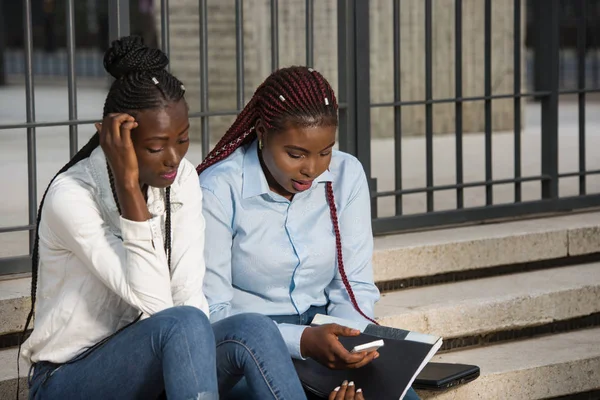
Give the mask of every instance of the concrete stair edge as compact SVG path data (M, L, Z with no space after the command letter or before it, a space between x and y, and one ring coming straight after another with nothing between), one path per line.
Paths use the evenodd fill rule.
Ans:
M383 294L375 309L376 318L384 325L438 335L448 338L462 337L536 326L586 316L600 312L600 267L600 262L553 269L549 271L536 271L426 287L416 288Z
M375 238L373 262L374 276L377 282L435 275L445 273L487 268L497 266L532 262L597 253L600 253L600 212L589 212L556 217L551 217L448 229L383 236Z
M482 375L475 381L448 391L439 393L420 391L422 399L451 400L474 399L487 400L508 398L531 399L544 399L578 393L582 393L600 389L600 328L596 328L543 337L436 355L433 361L480 365Z

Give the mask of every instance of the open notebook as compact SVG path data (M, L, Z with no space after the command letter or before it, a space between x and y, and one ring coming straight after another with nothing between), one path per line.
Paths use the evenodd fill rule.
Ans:
M353 370L331 370L315 361L310 359L304 360L294 360L295 367L304 387L317 396L327 398L330 392L344 380L354 381L357 388L362 388L367 399L390 400L402 399L419 373L442 345L442 339L436 336L371 324L367 322L357 322L319 314L313 320L312 325L318 325L334 323L360 330L362 335L354 337L339 337L340 342L349 350L358 345L380 339L384 339L384 346L379 349L380 357L362 368Z

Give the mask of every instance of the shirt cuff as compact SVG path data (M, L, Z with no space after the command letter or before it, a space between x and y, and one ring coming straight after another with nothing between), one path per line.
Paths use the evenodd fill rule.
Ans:
M277 324L281 334L285 342L289 352L292 358L302 360L306 359L301 355L300 344L301 338L304 331L308 326L290 324L280 323L282 324Z
M151 241L156 238L160 237L160 221L157 216L146 221L133 221L120 217L120 226L123 240L132 241Z

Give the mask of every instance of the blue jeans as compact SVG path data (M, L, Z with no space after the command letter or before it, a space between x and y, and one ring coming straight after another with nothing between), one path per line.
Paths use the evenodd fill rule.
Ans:
M100 347L84 356L77 357L74 361L59 365L46 362L36 363L30 385L30 399L156 399L166 393L167 399L219 399L219 392L227 392L242 376L246 376L251 390L262 399L304 399L300 383L287 353L287 349L275 324L266 317L254 314L243 314L220 321L212 326L203 312L195 308L183 306L168 309L136 323L117 334Z
M258 314L239 314L214 323L213 327L217 341L217 364L220 396L224 399L242 378L247 385L247 390L244 395L244 399L254 398L262 400L274 399L281 400L306 400L303 389L294 367L285 343L277 326L269 317Z

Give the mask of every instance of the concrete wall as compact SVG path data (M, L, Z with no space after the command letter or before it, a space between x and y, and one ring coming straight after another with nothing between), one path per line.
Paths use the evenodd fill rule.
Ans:
M211 111L236 109L235 1L231 0L208 0L209 70L209 98ZM186 84L191 111L199 111L200 82L199 77L199 31L198 0L170 0L172 71ZM402 100L424 100L425 88L424 84L425 68L424 2L420 0L403 0L401 4L401 72ZM244 1L244 40L245 102L250 98L254 90L271 71L270 15L269 0ZM392 101L393 58L392 37L392 0L371 0L371 102ZM454 77L454 0L435 0L433 11L433 98L446 98L455 96ZM484 94L484 53L483 2L479 0L463 0L463 96L480 96ZM492 4L492 94L511 94L513 87L513 0L495 0ZM315 65L337 89L337 0L317 0L315 4ZM279 1L279 66L305 64L305 2L301 0ZM403 135L423 135L425 128L425 106L403 107ZM465 132L480 132L484 130L483 102L470 102L464 104L463 125ZM493 130L512 130L513 101L509 99L493 101ZM393 135L393 109L388 108L372 110L372 133L374 137L389 137ZM434 133L454 132L454 104L434 105ZM234 117L212 117L210 121L212 141L224 134ZM195 130L199 132L198 124L194 124Z
M402 101L425 100L425 55L424 2L420 0L403 0L401 4L400 40L401 44L401 91ZM451 98L455 96L455 17L454 0L434 0L432 15L432 54L433 98ZM393 49L392 0L371 0L371 95L374 102L393 102L393 89L389 86L393 79ZM463 38L462 43L463 61L462 66L463 80L462 85L463 97L484 96L484 2L480 0L463 0ZM514 9L512 0L493 0L492 5L491 54L492 64L492 95L513 93L514 76L513 57L513 17ZM494 131L513 129L513 99L492 101L492 127ZM465 132L481 132L485 129L483 101L463 103L463 128ZM455 107L453 103L433 105L433 129L435 133L455 132ZM403 134L425 134L425 106L420 106L403 107L402 120ZM372 119L373 133L378 136L391 136L392 108L373 110ZM524 50L524 39L520 46Z

